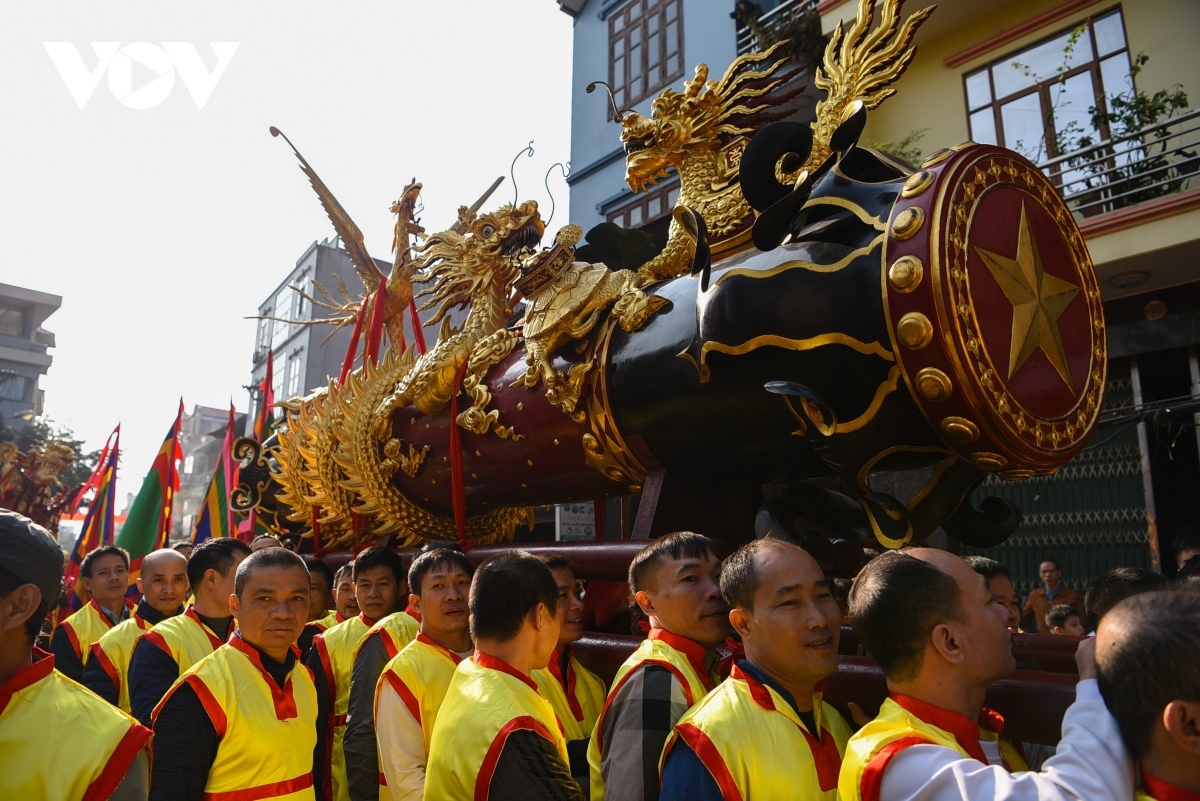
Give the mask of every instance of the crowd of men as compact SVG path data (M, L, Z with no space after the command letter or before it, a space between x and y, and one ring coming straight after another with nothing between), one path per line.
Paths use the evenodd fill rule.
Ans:
M567 558L509 550L477 566L453 543L430 543L406 569L398 553L371 546L340 570L267 541L210 540L190 551L158 550L141 560L137 604L127 601L129 555L109 545L87 554L79 574L89 602L55 629L46 652L34 642L61 588L64 555L48 532L15 513L0 511L0 799L246 801L261 799L588 799L914 799L1197 799L1200 789L1200 584L1124 568L1104 575L1079 599L1063 587L1057 562L1040 566L1044 587L1020 607L1007 569L993 560L916 547L879 554L864 566L844 595L809 553L782 539L753 540L722 560L712 540L683 531L650 542L630 564L628 588L649 632L609 683L583 665L572 649L584 632L584 597ZM1024 746L1003 736L1003 717L983 705L989 687L1016 669L1011 640L1025 615L1027 627L1067 634L1094 631L1075 651L1079 680L1056 749L1033 770ZM837 670L842 621L846 618L887 679L888 696L873 717L851 703L851 721L823 699L824 682Z

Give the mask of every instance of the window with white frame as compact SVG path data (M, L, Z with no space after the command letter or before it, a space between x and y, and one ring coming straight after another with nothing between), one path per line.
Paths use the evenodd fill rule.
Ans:
M278 319L274 321L271 344L272 350L277 350L287 341L291 334L291 324L279 321L293 319L293 308L295 293L290 285L285 285L276 295L274 306L274 317Z
M288 379L287 380L287 392L289 397L295 397L301 394L303 390L302 383L302 363L299 353L293 353L287 360Z

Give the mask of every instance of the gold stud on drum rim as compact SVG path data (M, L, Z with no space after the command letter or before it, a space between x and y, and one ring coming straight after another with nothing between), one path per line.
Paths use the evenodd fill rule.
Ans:
M926 216L922 208L916 207L909 207L899 212L894 219L891 229L891 236L898 241L905 241L916 235L923 225Z
M897 326L897 335L902 344L910 350L916 351L923 350L932 342L934 332L932 324L926 316L919 312L910 312L902 317Z
M953 394L953 384L947 375L939 369L931 367L921 368L916 375L917 387L922 396L931 401L945 401Z

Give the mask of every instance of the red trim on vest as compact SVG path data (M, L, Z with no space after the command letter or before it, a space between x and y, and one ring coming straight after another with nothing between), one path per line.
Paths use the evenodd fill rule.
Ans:
M313 787L313 775L310 773L284 781L243 789L225 792L213 793L204 793L202 797L206 801L259 801L295 793Z
M138 639L149 641L173 659L175 659L168 645L160 632L151 629Z
M941 708L915 698L896 693L890 693L891 699L908 712L924 722L943 730L952 735L960 747L970 756L986 765L988 760L979 742L981 728L998 734L1003 728L1003 718L999 714L985 708L981 710L979 723L973 723L961 714Z
M712 692L714 685L709 670L705 667L704 662L707 652L703 645L682 636L663 629L653 629L649 632L648 639L661 641L683 654L688 660L707 690Z
M152 735L151 731L142 725L134 723L128 729L109 758L101 773L89 786L80 801L106 801L116 790L130 769L137 756L146 746Z
M384 673L384 676L393 690L395 691L419 726L422 720L418 701L403 681L393 672L389 670Z
M335 727L346 727L348 720L348 714L335 714L331 716L332 724Z
M331 710L336 704L336 681L327 647L324 640L324 634L319 634L314 637L313 643L323 670ZM324 751L322 756L324 773L324 794L326 798L333 798L331 762L337 715L331 713L327 724Z
M870 761L864 769L860 784L862 801L880 801L880 795L884 771L893 757L903 749L914 745L929 744L927 740L915 736L900 739L892 742L882 748Z
M184 615L196 623L207 636L214 651L224 643L215 634L211 629L206 626L195 611L193 606L190 606L185 610Z
M464 660L458 654L431 639L422 631L418 631L415 639L440 651L452 660L455 665L459 664Z
M343 622L348 619L340 613L335 611L335 620L339 623Z
M223 738L227 730L228 724L226 713L217 701L208 686L195 674L190 674L184 680L193 690L208 714L213 724L219 738Z
M1191 791L1168 783L1150 774L1143 768L1140 773L1144 790L1157 801L1200 801L1200 794Z
M490 745L483 761L475 784L474 797L475 801L487 801L489 795L491 779L508 736L516 730L531 730L553 743L555 738L541 723L531 716L521 716L509 721L496 736ZM488 657L492 661L508 666L500 660ZM476 653L476 660L482 654ZM512 671L515 675L520 676L516 671Z
M420 613L414 608L411 603L406 604L405 612L411 617L417 621L422 623L422 618Z
M563 687L571 712L577 721L584 721L584 713L578 700L576 692L577 686L577 678L572 659L570 646L566 646L564 650L567 658L567 675L565 681L562 674L560 653L556 647L551 657L548 667L550 672L558 683Z
M610 689L597 721L595 731L598 751L603 756L603 723L612 700L627 681L645 666L650 665L658 666L672 673L680 683L689 709L697 702L693 697L690 684L676 666L663 660L653 659L646 659L636 664Z
M60 627L65 631L68 638L77 657L82 661L82 650L78 635L75 631L72 623L68 620L61 622Z
M0 685L0 713L3 713L14 694L48 677L54 671L54 656L35 646L31 654L32 660L30 665L24 667L3 685Z
M121 684L119 674L115 666L101 647L99 642L92 644L92 657L97 660L101 668L113 683L119 694L121 690Z
M729 770L715 745L699 728L689 723L676 724L675 730L679 736L692 750L705 766L721 791L725 801L742 801L742 796ZM670 744L662 757L663 765L670 750Z
M824 793L837 789L842 760L835 740L828 730L823 729L819 732L820 740L802 725L797 727L803 735L811 753L817 773L820 788ZM778 711L768 688L760 682L744 672L735 664L731 670L730 679L745 681L753 700L762 708L772 711Z
M385 787L388 786L385 774L381 770L378 775L379 776L378 780L381 787Z
M333 670L329 653L323 635L318 635L314 638L313 645L317 650L319 659L321 663L329 696L329 702L332 707L336 702L336 679Z
M528 676L522 673L500 659L477 650L472 660L481 667L505 673L520 680L540 695L540 691L536 683Z
M270 691L275 712L278 720L285 721L298 717L298 712L294 696L292 678L289 672L282 690L264 667L259 653L254 647L244 641L239 634L235 633L230 639L228 644L247 658L259 672Z
M365 624L369 628L374 627L378 621L370 618L363 613L358 614L358 619Z

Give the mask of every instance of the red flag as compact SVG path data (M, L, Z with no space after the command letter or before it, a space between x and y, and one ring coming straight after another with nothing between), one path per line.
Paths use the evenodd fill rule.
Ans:
M273 386L273 351L268 350L265 376L260 386L259 398L260 402L255 419L253 433L254 438L260 443L265 442L273 432L274 422L273 407L275 402Z

